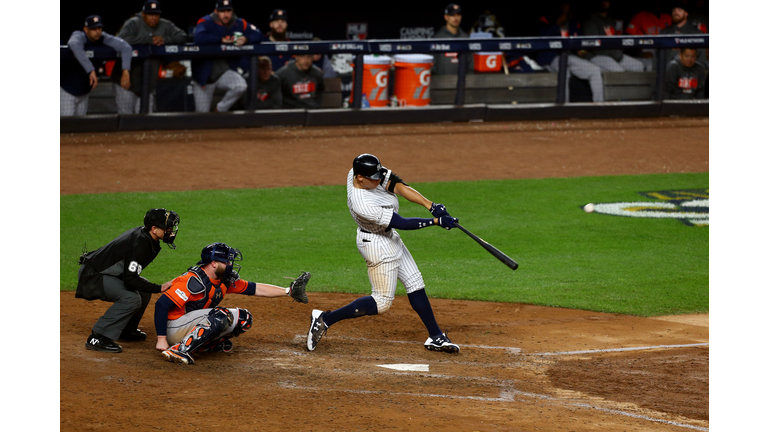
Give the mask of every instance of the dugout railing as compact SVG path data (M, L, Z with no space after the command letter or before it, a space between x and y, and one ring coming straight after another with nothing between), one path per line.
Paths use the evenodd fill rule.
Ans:
M456 51L460 58L482 52L499 52L534 58L539 51L555 51L559 53L559 72L520 73L507 71L477 73L467 70L464 61L459 61L458 74L432 77L433 105L420 110L413 107L363 110L368 112L360 115L363 103L362 90L363 73L354 74L349 108L331 107L325 110L302 110L254 111L252 105L238 113L261 114L271 119L260 120L252 114L238 121L217 119L227 127L268 124L324 124L344 124L463 120L474 117L480 120L497 120L507 118L504 112L514 108L515 118L572 117L574 112L582 113L583 117L601 117L664 114L674 113L700 115L708 115L708 99L686 102L665 100L665 74L672 50L686 47L709 48L709 34L694 35L652 36L494 38L344 41L307 41L234 45L197 45L133 46L133 59L160 59L165 61L246 56L250 57L250 70L242 71L248 83L249 100L253 101L258 88L258 57L265 55L327 54L347 53L354 55L353 70L362 71L364 55L430 54L436 56ZM607 50L649 50L655 54L653 72L604 73L606 96L616 94L632 95L626 99L608 96L605 103L566 103L568 53L586 49L594 51ZM61 131L122 129L122 120L113 116L87 115L79 118L61 117ZM160 114L149 114L151 63L146 60L143 64L140 115L118 117L147 117L144 121L133 118L134 125L126 128L162 128L163 119L148 120ZM115 60L120 55L107 46L85 51L88 57L101 60ZM200 119L200 114L186 112L174 116L172 128ZM75 57L66 45L60 47L60 58L67 59ZM618 93L608 89L613 86L626 88ZM94 126L88 127L90 117ZM202 122L211 128L211 122Z

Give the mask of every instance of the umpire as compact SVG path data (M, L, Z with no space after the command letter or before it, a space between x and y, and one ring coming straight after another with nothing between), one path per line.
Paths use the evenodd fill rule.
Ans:
M153 293L165 292L171 285L170 281L160 285L150 282L139 274L151 263L161 250L160 239L173 249L177 248L174 243L178 229L179 217L175 212L160 208L148 210L144 218L144 225L128 230L106 245L93 252L85 251L80 259L76 297L88 300L100 300L114 303L94 325L85 345L88 350L116 353L122 352L122 347L113 340L119 339L131 341L146 340L146 334L137 328L140 321Z

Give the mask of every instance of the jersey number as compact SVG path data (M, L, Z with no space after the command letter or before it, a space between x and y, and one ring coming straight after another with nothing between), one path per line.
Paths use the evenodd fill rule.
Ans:
M139 275L140 275L142 270L142 266L137 263L136 261L132 261L129 265L129 271L137 273Z

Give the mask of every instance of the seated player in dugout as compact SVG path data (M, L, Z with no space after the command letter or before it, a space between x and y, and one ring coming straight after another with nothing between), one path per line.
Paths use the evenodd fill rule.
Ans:
M703 99L708 98L708 70L704 65L697 61L697 49L687 47L681 49L677 61L669 62L666 72L667 99Z
M233 349L232 337L237 337L251 327L253 318L248 310L241 308L225 308L218 305L227 293L235 293L265 297L277 297L288 296L302 303L309 302L304 290L311 276L309 272L304 272L286 288L243 280L239 276L242 252L223 243L212 243L202 249L200 261L186 272L173 280L170 289L159 298L155 306L155 324L157 335L156 347L168 361L190 365L196 363L191 354L209 351L214 352L229 352Z
M255 110L274 109L280 109L282 106L282 96L281 81L273 71L270 58L266 56L260 56L258 66L258 84L255 105Z
M325 88L323 73L320 69L313 65L313 56L310 54L300 54L295 56L295 60L287 64L275 73L281 81L283 99L282 104L283 108L289 109L293 108L310 109L319 108L322 104L322 100Z

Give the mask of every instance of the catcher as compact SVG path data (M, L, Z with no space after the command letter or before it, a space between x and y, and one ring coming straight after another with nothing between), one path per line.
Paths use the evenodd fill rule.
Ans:
M242 308L226 308L217 306L228 292L267 297L289 296L300 303L308 303L305 288L311 276L309 272L304 272L286 288L273 285L246 281L239 278L241 251L224 243L213 243L202 249L200 261L186 272L172 281L172 285L157 301L155 307L155 324L158 337L156 347L168 361L194 365L193 353L206 351L221 352L231 352L233 345L231 338L240 335L251 327L253 318L250 312Z

